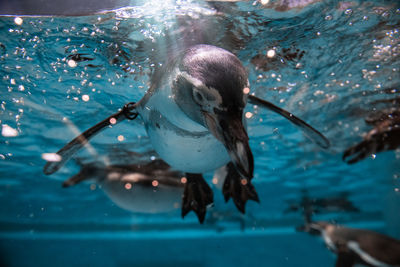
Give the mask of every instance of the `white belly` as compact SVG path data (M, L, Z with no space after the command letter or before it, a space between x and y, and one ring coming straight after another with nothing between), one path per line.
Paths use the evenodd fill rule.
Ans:
M154 148L161 158L174 168L181 171L191 173L203 173L208 171L212 171L228 163L230 159L225 147L203 126L193 121L185 115L175 103L168 87L158 91L150 97L150 99L137 108L145 123L146 129Z
M133 185L131 189L127 190L124 183L120 181L111 181L107 180L101 184L104 191L115 204L123 209L133 212L148 213L154 213L167 212L176 209L176 203L179 208L180 206L183 191L183 187L175 187L162 184L158 185L156 190L151 186L145 186L138 184L132 183Z
M192 132L179 128L173 124L165 117L156 111L152 111L149 116L149 120L146 124L146 129L154 148L161 158L174 168L183 172L196 173L202 173L214 170L228 163L230 159L228 154L225 148L208 130L204 131Z

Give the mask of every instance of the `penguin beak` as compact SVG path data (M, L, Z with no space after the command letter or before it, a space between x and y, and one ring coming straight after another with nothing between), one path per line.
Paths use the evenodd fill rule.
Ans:
M240 174L246 178L251 179L253 176L254 162L252 153L250 149L248 136L242 122L242 117L240 113L236 116L223 112L216 114L205 113L204 112L206 126L215 137L224 144L233 163Z

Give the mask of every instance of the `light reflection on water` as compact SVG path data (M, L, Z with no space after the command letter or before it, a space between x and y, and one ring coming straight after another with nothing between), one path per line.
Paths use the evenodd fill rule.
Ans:
M178 209L172 212L155 215L132 214L118 208L91 183L83 183L67 190L61 188L61 182L79 172L78 166L72 162L54 176L43 176L42 171L44 161L78 133L111 114L124 104L141 98L147 90L150 76L156 66L162 65L169 47L176 47L187 36L186 29L193 29L216 44L237 54L250 73L251 92L289 110L323 132L333 145L328 151L323 151L306 141L300 132L277 116L253 106L247 108L248 129L255 158L255 175L254 182L261 200L260 204L248 203L247 216L241 216L231 203L225 204L212 173L206 175L210 185L215 184L215 205L209 213L208 223L217 227L231 221L240 222L235 227L257 230L280 223L293 228L302 221L300 212L284 213L290 201L302 198L302 190L307 189L311 197L334 196L345 192L360 212L356 213L340 212L316 215L323 219L332 219L344 222L382 222L387 233L400 237L399 222L392 211L399 207L399 150L376 154L355 165L348 165L341 160L343 150L361 140L371 128L363 120L378 111L398 107L400 67L399 5L395 2L365 1L355 2L327 1L294 8L280 6L273 1L264 5L258 2L195 4L184 2L177 6L165 4L156 8L152 3L91 16L73 17L0 17L0 74L2 87L0 115L2 134L0 147L1 201L8 204L0 208L0 221L12 223L29 223L69 221L79 222L102 220L118 223L127 220L138 225L155 221L170 222L178 228L186 224L197 228L195 216L189 216L182 221ZM89 151L83 151L80 155L88 160L123 164L126 150L144 153L150 149L144 128L140 122L125 122L106 131L92 141Z

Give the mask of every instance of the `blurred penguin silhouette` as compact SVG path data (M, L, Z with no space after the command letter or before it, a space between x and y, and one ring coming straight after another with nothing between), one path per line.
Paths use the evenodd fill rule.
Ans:
M347 149L343 155L343 160L350 164L355 163L369 156L369 155L384 151L393 150L400 147L400 110L398 107L397 109L385 110L371 116L366 119L366 123L375 127L366 134L361 142Z
M144 213L154 213L167 212L180 208L185 180L182 173L171 169L170 166L160 159L156 159L148 162L142 162L137 164L121 165L111 165L107 166L97 162L85 164L79 163L81 167L80 172L67 180L63 183L63 187L69 187L86 180L93 180L101 187L109 198L118 206L128 211Z
M284 213L298 212L300 211L306 224L312 223L312 217L314 214L318 214L334 212L357 212L361 211L348 199L348 192L343 192L339 195L335 196L315 197L310 196L307 190L303 190L302 193L301 199L297 201L289 200L288 202L289 206L287 208Z
M351 267L360 264L367 266L379 267L400 266L400 242L397 240L379 233L373 231L361 229L350 228L342 226L331 224L327 222L320 221L307 224L297 230L307 232L313 235L320 235L328 248L337 254L336 267Z

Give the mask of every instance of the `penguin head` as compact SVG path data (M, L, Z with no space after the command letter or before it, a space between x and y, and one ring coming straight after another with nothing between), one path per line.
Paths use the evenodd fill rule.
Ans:
M249 139L245 127L243 117L243 111L247 102L247 96L249 92L249 86L247 72L237 57L224 49L208 45L198 45L187 50L178 66L178 70L172 85L174 98L176 102L183 112L191 119L207 128L226 148L229 155L237 170L246 178L252 178L253 174L253 156L249 146Z
M319 222L312 222L305 225L297 228L298 231L306 232L312 235L322 235L324 231L326 231L329 227L333 226L333 225L327 222L321 221L317 221Z

